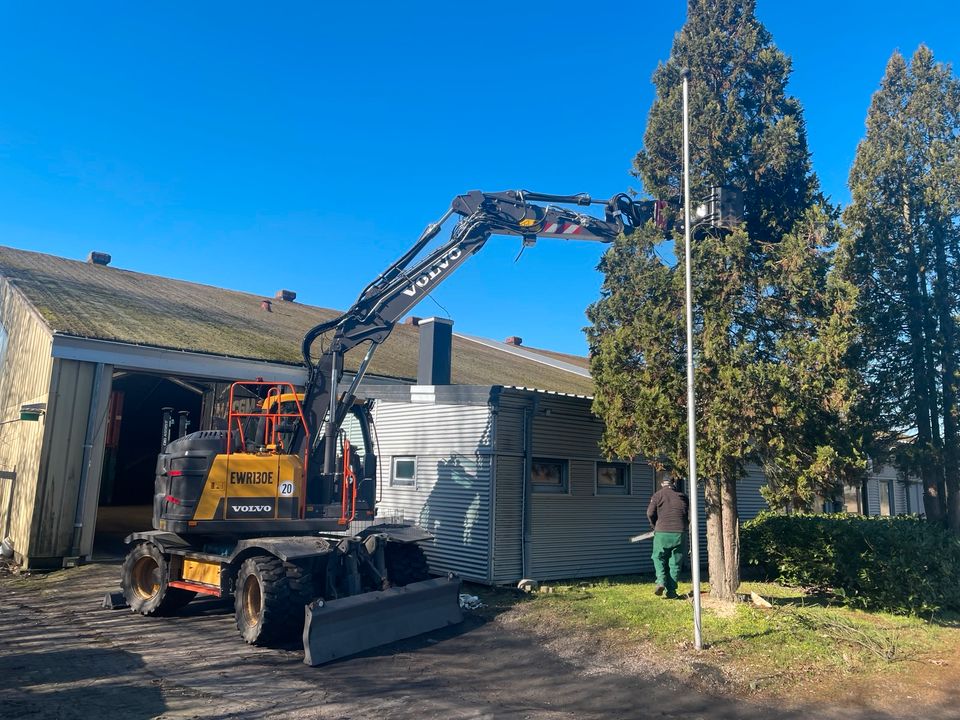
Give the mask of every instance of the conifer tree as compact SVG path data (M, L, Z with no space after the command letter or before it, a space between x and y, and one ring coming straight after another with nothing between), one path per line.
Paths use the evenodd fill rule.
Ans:
M868 386L862 413L872 428L878 452L900 445L896 454L902 469L923 478L925 511L929 520L947 520L954 530L960 530L960 448L958 444L957 369L958 364L957 315L960 303L960 83L947 66L937 63L928 47L920 46L908 64L900 53L894 53L868 111L866 136L860 144L850 176L852 203L843 216L848 229L841 247L839 269L859 289L858 314L864 339L854 358Z
M675 38L670 59L658 67L653 78L657 92L634 168L647 194L677 202L681 188L682 126L681 71L690 68L691 178L693 199L705 197L712 185L733 185L745 190L746 220L735 232L698 230L692 253L694 287L698 473L704 489L711 595L732 600L739 583L738 483L750 462L762 463L771 479L767 497L784 507L809 504L815 494L863 465L840 420L849 410L852 382L840 363L851 335L851 289L841 278L828 278L829 248L836 240L836 213L823 202L810 163L800 103L785 93L791 65L754 14L754 0L689 0L687 22ZM594 410L606 423L606 452L621 457L642 455L684 476L687 471L685 389L684 268L662 249L660 233L651 225L615 243L600 262L605 278L600 300L589 308L592 369L597 388ZM675 232L673 258L683 257L683 233Z

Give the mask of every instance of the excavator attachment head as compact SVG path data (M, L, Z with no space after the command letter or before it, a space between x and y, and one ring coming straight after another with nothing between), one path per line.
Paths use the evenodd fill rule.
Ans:
M315 666L386 644L459 623L463 620L459 602L461 580L454 576L423 581L381 591L369 592L325 602L318 601L306 606L303 639L305 664Z

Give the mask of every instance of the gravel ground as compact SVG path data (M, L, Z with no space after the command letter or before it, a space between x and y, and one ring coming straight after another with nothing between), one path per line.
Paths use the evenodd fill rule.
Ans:
M897 718L872 710L819 706L770 708L729 697L717 697L689 688L668 673L658 672L639 658L611 658L587 638L534 635L515 619L516 609L471 611L461 627L425 635L316 668L304 666L299 648L267 649L248 647L238 639L229 603L197 600L176 618L142 618L124 610L109 611L98 607L105 591L120 584L117 564L96 564L45 575L0 577L0 717L19 718L321 718L327 720L417 718L566 720L576 718ZM954 702L937 717L953 717ZM903 717L916 717L906 706Z

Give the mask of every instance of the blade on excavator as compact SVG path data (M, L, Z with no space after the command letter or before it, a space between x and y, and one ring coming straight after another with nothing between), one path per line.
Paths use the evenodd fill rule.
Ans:
M458 623L463 620L459 602L460 578L437 578L383 591L370 592L326 602L315 602L305 607L304 646L304 663L314 666L385 644Z

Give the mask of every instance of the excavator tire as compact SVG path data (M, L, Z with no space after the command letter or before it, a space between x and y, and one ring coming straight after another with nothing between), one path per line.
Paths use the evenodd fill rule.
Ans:
M269 555L260 555L247 558L241 565L237 576L235 593L235 616L237 627L245 642L252 645L266 645L284 640L295 634L302 626L304 611L299 602L299 592L294 592L284 564L280 559Z
M314 587L314 577L311 572L293 563L285 562L284 567L291 595L290 634L299 636L302 632L305 618L304 607L318 597Z
M385 549L385 559L388 579L394 587L398 587L425 580L430 578L427 560L422 548L414 543L408 543L388 542Z
M147 616L155 616L172 614L186 605L195 597L196 593L182 589L169 587L169 560L155 544L144 542L136 545L129 551L122 566L121 575L121 585L125 599L132 611Z

